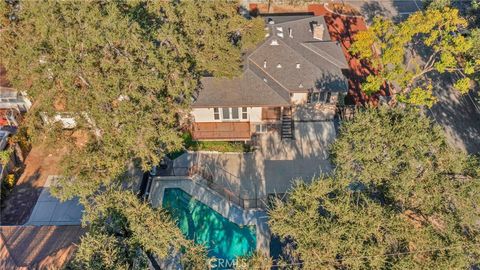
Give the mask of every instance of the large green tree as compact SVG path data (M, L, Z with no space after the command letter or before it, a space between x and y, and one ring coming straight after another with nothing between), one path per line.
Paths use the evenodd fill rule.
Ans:
M152 209L150 205L140 202L133 192L111 189L101 194L93 197L87 202L83 222L89 231L82 238L74 258L70 265L74 269L148 269L148 263L147 252L161 259L177 257L183 257L182 263L190 269L202 269L206 267L206 251L185 238L166 212L161 209ZM191 264L194 259L195 266Z
M260 19L248 20L236 13L236 3L229 1L139 1L20 1L18 5L6 5L2 0L0 42L0 58L14 87L29 94L34 103L26 118L26 123L33 138L41 139L46 137L57 147L67 147L68 151L64 164L66 178L60 182L61 188L55 193L63 199L91 194L102 185L108 185L125 171L126 165L135 159L145 171L166 153L181 148L182 141L179 135L179 118L189 110L189 106L197 88L199 78L203 73L221 76L233 76L241 70L240 59L242 50L254 45L265 35ZM60 111L76 119L77 126L70 132L63 131L58 123L41 124L39 113L45 113L50 120Z
M467 93L471 88L471 76L480 70L480 59L470 57L469 52L476 46L471 36L463 34L468 25L467 20L459 16L458 10L447 7L442 8L430 8L425 11L419 11L412 14L403 22L396 23L391 20L379 17L375 18L373 25L368 29L357 34L350 50L364 60L370 63L377 73L369 75L361 88L368 94L375 93L385 86L401 101L418 105L432 106L436 100L433 94L432 79L431 75L435 73L440 74L448 73L459 76L453 87L462 93Z
M479 209L480 193L480 166L478 160L456 151L448 145L442 129L415 110L390 109L380 108L359 113L353 121L343 123L339 137L332 147L332 155L336 170L333 176L319 179L308 185L301 182L295 186L285 202L278 201L269 216L272 232L293 242L296 249L291 254L308 269L466 269L478 261L480 242Z

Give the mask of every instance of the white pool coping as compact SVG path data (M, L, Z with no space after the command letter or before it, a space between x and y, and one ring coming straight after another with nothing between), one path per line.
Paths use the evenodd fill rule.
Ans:
M203 178L199 177L188 178L190 177L180 177L176 176L172 177L167 176L165 177L156 177L152 178L150 193L148 197L153 207L157 207L162 205L164 190L167 188L179 188L191 195L191 196L214 210L230 221L243 226L256 225L256 250L260 251L264 254L269 255L270 237L270 231L267 223L268 217L266 211L259 209L244 209L232 203L219 194L202 183Z

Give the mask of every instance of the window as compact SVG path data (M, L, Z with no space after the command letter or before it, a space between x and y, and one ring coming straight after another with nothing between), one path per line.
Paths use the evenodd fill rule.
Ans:
M242 119L248 119L248 117L247 108L246 107L242 107Z
M225 121L226 120L230 119L230 108L222 108L222 117Z
M232 119L239 119L239 109L238 107L235 107L231 108Z
M241 107L243 108L237 107L227 107L223 108L213 108L214 118L214 120L227 120L225 121L232 120L238 120L242 119L247 120L248 118L248 112L246 107ZM220 112L221 109L221 114Z
M331 95L332 95L331 92L312 92L308 94L308 98L307 99L308 103L330 103Z
M255 124L255 129L256 133L264 133L268 131L267 125L265 124L257 124L256 126Z
M326 98L325 102L328 103L330 103L331 96L331 92L327 92Z

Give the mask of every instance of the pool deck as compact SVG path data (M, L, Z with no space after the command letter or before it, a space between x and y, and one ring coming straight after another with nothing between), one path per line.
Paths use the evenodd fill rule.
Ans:
M263 134L256 139L259 148L254 151L246 153L226 153L202 151L188 152L173 160L172 164L174 175L187 175L188 168L197 167L211 175L214 185L222 187L243 199L266 199L269 194L281 194L290 190L293 182L299 179L309 184L314 177L331 174L333 167L329 159L328 149L336 137L335 121L316 121L310 122L295 122L294 127L295 140L282 140L278 132L270 132Z
M187 177L167 176L153 178L150 192L148 197L153 207L158 207L162 205L163 196L165 188L179 188L183 190L199 201L208 206L230 221L240 225L256 225L256 250L269 255L270 237L270 231L267 223L268 217L266 211L259 209L253 209L245 210L229 201L219 194L208 187L202 178L197 176L191 178Z

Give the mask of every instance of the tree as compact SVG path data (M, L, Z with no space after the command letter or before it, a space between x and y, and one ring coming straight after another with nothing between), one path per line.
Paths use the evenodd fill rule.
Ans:
M286 202L278 201L269 216L272 232L294 242L295 252L306 269L330 268L335 269L468 269L479 257L480 229L478 225L480 192L480 164L478 160L450 148L440 127L431 123L429 119L414 110L390 109L380 108L359 113L352 122L344 122L339 136L332 148L332 155L336 170L334 175L316 180L310 186L300 181L289 194Z
M441 9L445 7L458 7L458 8L466 18L470 21L472 26L476 27L480 27L480 17L479 13L480 9L480 1L476 0L463 1L441 0L429 0L423 2L425 8L432 8Z
M480 65L478 60L467 57L468 53L474 46L473 39L469 36L462 35L462 31L467 28L467 21L458 15L458 10L447 7L440 9L430 8L425 11L419 11L410 15L407 20L397 24L390 20L378 17L374 19L373 25L367 30L358 33L351 48L351 52L358 55L363 60L368 61L378 73L369 75L362 87L367 94L372 94L378 91L385 85L391 90L393 96L398 96L399 101L420 105L432 106L436 100L433 94L433 89L428 76L435 72L442 74L447 73L458 75L460 79L456 80L454 87L462 93L468 92L471 87L471 81L469 76L480 70Z
M200 1L69 1L21 1L16 13L16 20L5 24L0 32L0 59L7 69L14 87L28 92L34 103L26 118L26 124L34 140L49 139L54 147L67 147L69 151L64 163L64 178L60 182L61 189L56 190L55 194L64 200L78 195L84 197L93 193L101 186L107 186L118 179L132 161L138 162L145 171L157 163L164 154L182 148L179 120L188 110L201 74L208 73L225 76L231 76L240 70L239 61L242 49L254 44L264 37L264 30L258 20L246 20L235 12L236 3L227 1L218 2ZM39 116L43 112L52 120L59 112L75 118L76 126L72 131L66 131L57 123L42 125ZM2 22L12 11L10 7L1 11ZM87 143L74 143L83 140Z
M236 264L234 267L235 270L257 269L260 270L271 270L273 265L272 258L261 252L257 251L250 255L242 257L240 257L236 259Z
M176 13L178 17L180 27L179 28L189 44L192 44L190 53L198 59L196 62L198 68L205 73L217 76L222 76L231 77L240 75L242 62L242 51L251 48L265 37L264 22L260 17L247 21L242 17L238 15L238 7L227 1L213 1L204 0L200 1L181 1L176 8ZM217 37L225 37L220 39Z
M81 269L148 269L147 252L154 254L159 258L164 259L179 254L188 254L189 261L194 258L199 264L206 264L206 252L203 248L186 239L167 213L161 209L152 209L148 204L140 202L132 192L110 189L85 203L85 213L82 222L89 230L82 238L70 267ZM188 260L183 263L189 264Z

